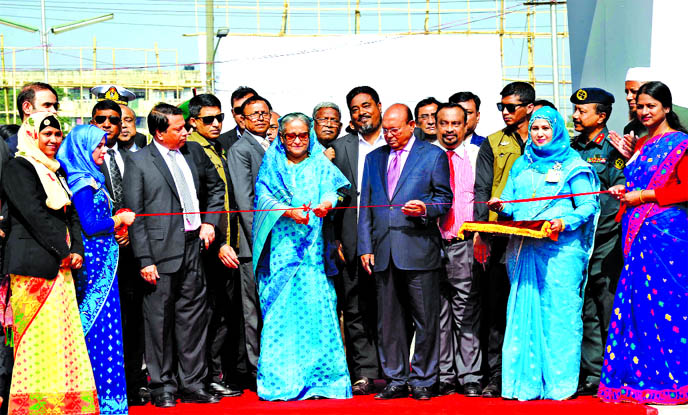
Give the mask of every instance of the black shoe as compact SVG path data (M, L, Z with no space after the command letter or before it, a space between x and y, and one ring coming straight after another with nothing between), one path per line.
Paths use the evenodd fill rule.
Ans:
M352 389L353 395L368 395L373 393L375 388L374 384L372 380L366 377L363 377L358 380L352 385Z
M229 385L219 382L211 382L208 386L209 392L210 392L220 397L236 397L241 395L244 393L240 390L232 389Z
M481 387L479 383L475 382L468 382L470 383L466 383L463 387L463 394L468 397L480 397L482 393Z
M482 398L501 398L501 378L493 378L488 384L482 391Z
M587 382L587 381L580 384L579 385L577 391L577 395L582 396L597 396L598 388L599 384L597 383Z
M182 403L218 403L221 399L210 393L203 388L193 392L186 392L182 395L181 400Z
M168 392L164 392L161 394L153 398L153 405L159 408L170 408L176 406L176 401L173 393Z
M451 395L457 393L456 388L456 387L453 383L445 382L440 382L438 388L437 392L437 396L444 396Z
M412 385L411 390L411 396L413 399L420 400L428 400L432 398L431 388L427 387L422 387L418 386L414 387Z
M407 385L387 385L380 393L376 394L374 398L380 400L386 400L391 399L404 398L408 397L409 391Z
M137 392L139 397L143 399L147 402L151 401L151 390L147 386L143 386L139 388Z

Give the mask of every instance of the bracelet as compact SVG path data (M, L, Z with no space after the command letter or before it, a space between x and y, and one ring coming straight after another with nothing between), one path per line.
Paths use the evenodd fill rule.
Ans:
M639 195L639 199L641 204L643 204L646 202L643 199L643 191L645 190L641 190Z
M114 222L114 228L118 228L121 226L122 222L122 221L118 215L114 215L116 216L112 216L112 218Z

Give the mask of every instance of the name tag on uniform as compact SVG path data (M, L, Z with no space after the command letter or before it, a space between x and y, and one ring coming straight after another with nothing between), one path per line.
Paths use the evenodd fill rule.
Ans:
M552 169L548 170L545 180L546 182L551 183L556 183L560 182L561 178L561 170L562 166L560 162L556 162Z

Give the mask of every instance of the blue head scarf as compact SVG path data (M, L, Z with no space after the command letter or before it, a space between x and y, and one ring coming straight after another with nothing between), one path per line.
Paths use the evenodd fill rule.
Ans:
M570 145L570 138L566 129L565 122L563 118L559 112L549 107L543 107L533 113L528 127L529 137L525 148L524 155L531 164L530 167L542 173L546 172L553 167L555 163L567 164L568 161L580 158L578 154ZM550 124L552 131L552 140L543 146L538 146L533 143L530 132L533 122L539 119L544 119Z
M92 153L100 143L106 135L104 131L93 125L79 125L74 128L66 137L60 147L56 157L67 174L67 179L69 187L73 194L85 187L91 186L98 189L104 186L105 178L96 164L93 159Z

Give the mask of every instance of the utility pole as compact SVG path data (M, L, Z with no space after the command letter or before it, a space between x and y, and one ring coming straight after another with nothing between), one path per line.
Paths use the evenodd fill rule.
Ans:
M41 30L40 34L43 51L44 82L48 84L48 47L47 36L46 23L45 4L45 0L41 0Z
M560 105L560 90L558 64L558 48L557 25L557 4L566 4L566 1L545 0L547 1L535 1L525 2L524 5L529 6L533 6L550 5L551 42L552 52L552 64L553 96L555 107L556 105L558 109Z
M214 7L213 0L206 0L205 4L206 18L206 93L213 93L212 87L213 83L214 65L214 39L215 35L214 24Z

